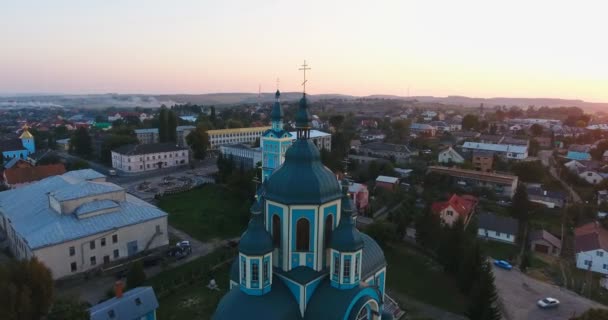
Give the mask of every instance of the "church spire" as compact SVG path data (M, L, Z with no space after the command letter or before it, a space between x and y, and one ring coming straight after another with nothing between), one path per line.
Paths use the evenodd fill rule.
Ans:
M276 131L284 130L283 129L283 117L284 115L282 107L280 101L280 92L277 88L277 90L275 94L275 102L274 102L270 116L271 117L272 129Z
M304 60L302 67L298 70L302 70L304 79L302 84L303 88L303 95L299 102L299 106L296 115L296 119L297 139L308 139L310 136L311 121L311 117L310 113L308 109L308 102L306 96L306 82L307 84L306 75L306 71L310 69Z

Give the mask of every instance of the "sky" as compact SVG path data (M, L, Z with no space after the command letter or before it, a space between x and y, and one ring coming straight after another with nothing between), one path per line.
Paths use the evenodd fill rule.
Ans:
M298 69L305 59L311 68L307 75L307 93L336 93L359 95L379 94L490 97L546 97L608 102L608 2L588 0L571 1L549 0L396 0L350 1L334 0L281 1L275 0L88 0L0 0L0 93L139 93L150 94L175 93L257 92L260 85L264 92L274 91L278 85L282 91L300 91L303 74Z

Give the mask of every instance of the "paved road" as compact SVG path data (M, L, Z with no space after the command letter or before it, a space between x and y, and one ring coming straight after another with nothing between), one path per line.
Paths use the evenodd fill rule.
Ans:
M515 269L508 271L494 267L495 283L503 305L506 310L504 315L507 320L566 320L574 315L578 315L591 308L606 308L606 306L585 298L563 288L543 282L529 277ZM536 306L536 301L548 296L558 299L561 303L559 307L555 309L547 310L541 309Z
M569 184L562 180L557 173L556 169L551 163L550 159L552 156L553 150L542 150L538 152L538 157L540 158L541 162L545 167L549 167L549 171L552 176L559 181L566 190L568 190L574 203L579 203L583 201L573 188L571 188Z

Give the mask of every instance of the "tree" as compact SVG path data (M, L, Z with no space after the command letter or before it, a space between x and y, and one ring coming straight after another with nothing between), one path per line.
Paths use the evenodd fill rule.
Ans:
M217 117L216 114L216 110L214 106L211 106L210 108L211 112L210 113L209 120L214 127L216 126Z
M529 200L527 192L525 185L520 183L517 187L514 195L512 201L511 211L511 215L521 221L519 222L527 221L530 207Z
M531 260L531 254L528 250L524 250L524 254L522 255L519 267L522 272L526 272L528 267L530 266Z
M541 125L535 123L530 127L530 131L533 136L537 137L542 135L544 129L543 128Z
M441 224L439 216L431 212L428 207L423 214L418 217L415 221L416 233L416 242L420 245L432 251L436 250L439 244L438 235L441 231Z
M468 115L465 115L462 121L462 128L465 130L476 130L479 126L479 120L477 116L470 114L466 114Z
M159 141L162 142L167 142L169 139L169 119L168 110L166 106L162 105L160 109L159 116Z
M577 317L571 317L570 320L608 320L608 310L604 309L594 309L592 308Z
M438 260L443 266L446 272L453 274L457 274L458 273L462 254L464 250L466 238L463 219L459 219L450 226L447 225L443 227L439 235L434 235L440 237L440 242L437 251Z
M81 301L75 298L62 298L55 301L46 319L49 320L87 320L90 318L90 314L88 310L90 308L90 304L86 302Z
M83 127L81 127L76 130L70 141L70 147L71 151L80 156L86 158L91 158L93 150L92 147L92 140L87 129Z
M144 269L143 264L140 259L139 261L133 262L130 267L126 277L127 285L129 289L131 289L140 286L144 283L146 279L146 275Z
M456 276L460 290L467 295L470 294L472 287L475 283L475 279L481 271L481 267L483 264L484 258L478 241L474 241L471 243L464 246L464 253L460 261L459 270Z
M0 266L0 298L0 319L9 319L30 320L39 319L48 313L50 308L54 293L54 284L50 270L35 258L28 260L12 261L4 265Z
M172 109L168 114L168 132L167 134L168 138L168 142L176 142L176 130L178 122L177 117L174 111Z
M116 149L122 146L132 144L137 144L138 142L137 138L132 135L122 135L112 134L104 139L101 148L100 160L108 164L112 163L111 155L111 151Z
M402 143L406 141L409 135L410 129L410 122L411 121L403 119L405 120L397 120L391 123L391 133L390 140L393 142L398 143Z
M469 300L469 305L466 311L466 314L470 320L501 320L501 314L497 304L497 295L494 283L494 278L490 263L486 261L484 261L481 266L480 271L473 283Z
M535 156L537 155L539 150L540 150L540 146L539 142L535 139L534 138L530 140L529 147L529 155L531 156Z
M191 131L186 137L186 141L188 145L189 145L193 152L193 157L196 159L201 159L201 160L205 158L207 149L209 145L209 138L207 133L207 129L202 125L198 125L195 130Z
M390 222L379 220L381 221L376 221L367 227L366 233L378 242L382 246L386 246L389 242L397 240L396 226Z

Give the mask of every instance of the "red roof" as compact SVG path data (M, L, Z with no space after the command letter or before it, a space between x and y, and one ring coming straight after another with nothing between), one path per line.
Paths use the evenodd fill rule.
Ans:
M595 222L591 222L575 229L575 252L583 252L600 249L605 249L603 250L608 251L608 230L604 229L599 223Z
M433 213L438 213L447 208L451 206L459 215L466 219L473 210L478 203L478 199L474 196L468 195L459 196L454 193L447 201L443 202L433 202L431 209Z
M10 185L26 183L37 181L48 177L56 175L60 175L66 172L64 164L51 164L49 165L45 165L33 167L18 168L16 167L11 168L4 171L5 182Z

